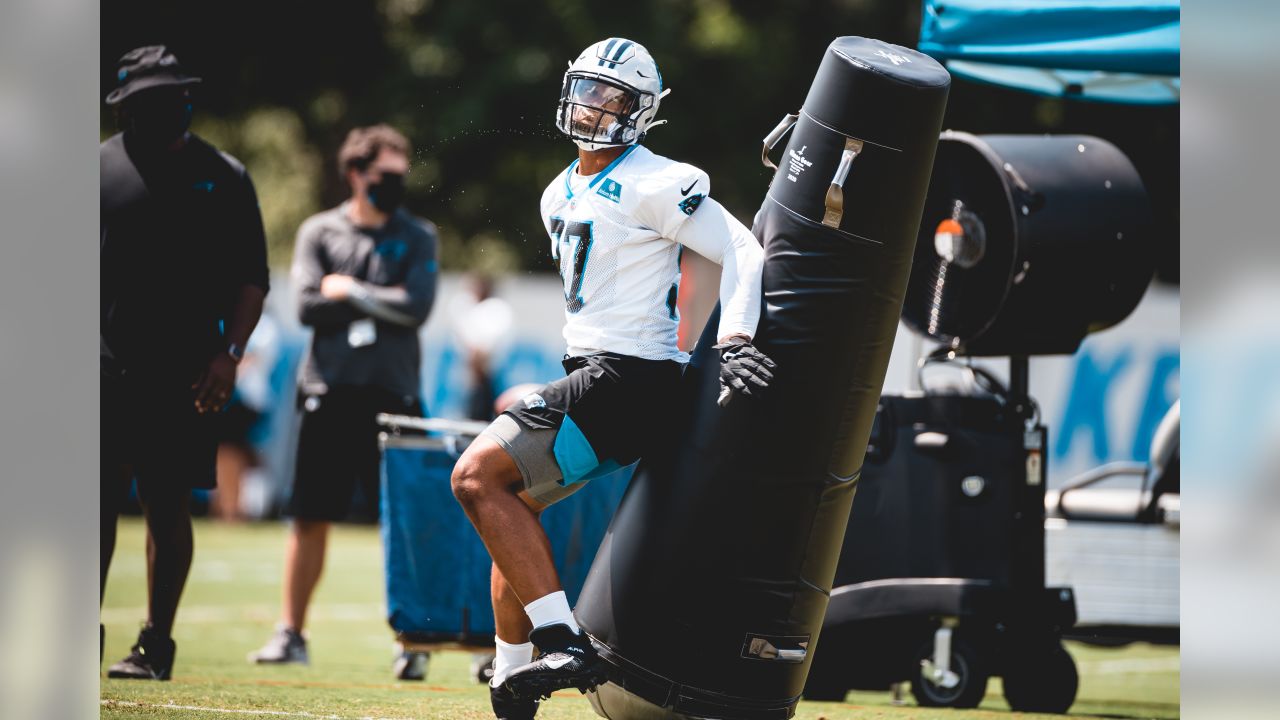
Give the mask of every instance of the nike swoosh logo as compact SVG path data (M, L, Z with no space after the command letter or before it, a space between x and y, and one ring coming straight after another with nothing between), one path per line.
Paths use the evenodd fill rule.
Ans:
M651 79L650 77L646 75L641 71L637 70L637 75L640 75L639 76L647 79Z
M687 196L696 184L698 180L694 179L696 180L688 187L681 190L682 196Z
M565 656L563 657L554 659L550 658L544 660L545 663L549 668L554 670L559 669L573 660L573 658L569 656Z

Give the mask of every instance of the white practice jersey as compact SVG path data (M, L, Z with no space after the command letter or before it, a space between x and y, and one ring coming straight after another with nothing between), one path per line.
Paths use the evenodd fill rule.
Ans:
M565 338L570 356L602 350L647 359L689 360L677 345L680 245L673 239L681 226L697 209L709 192L709 178L701 169L654 154L640 145L629 146L608 168L592 176L577 175L577 160L548 186L541 199L542 218L550 235L553 258L558 262L566 301Z

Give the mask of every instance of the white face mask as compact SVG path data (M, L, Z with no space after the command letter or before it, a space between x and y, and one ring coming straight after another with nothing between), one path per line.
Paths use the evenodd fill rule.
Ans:
M638 103L637 94L633 91L618 87L602 81L584 78L571 78L571 85L564 101L564 115L561 119L562 128L576 140L589 143L628 144L635 141L636 132L633 126L629 126L628 119Z

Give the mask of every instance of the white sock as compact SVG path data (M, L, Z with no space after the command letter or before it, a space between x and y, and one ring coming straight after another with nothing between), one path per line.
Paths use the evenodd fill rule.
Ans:
M495 637L496 645L496 654L494 662L494 673L490 686L497 687L503 683L511 669L531 662L533 658L533 645L528 642L521 644L509 644Z
M525 610L534 628L557 623L565 624L575 633L581 632L580 628L573 616L564 591L557 591L537 599L525 606Z

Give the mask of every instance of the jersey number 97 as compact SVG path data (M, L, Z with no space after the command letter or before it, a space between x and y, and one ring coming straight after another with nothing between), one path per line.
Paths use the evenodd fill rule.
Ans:
M558 217L552 217L550 233L556 240L558 252L558 260L562 281L564 280L566 259L572 266L571 280L565 294L568 312L577 314L582 308L584 303L581 294L586 267L593 241L591 221L565 221Z

